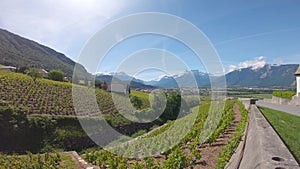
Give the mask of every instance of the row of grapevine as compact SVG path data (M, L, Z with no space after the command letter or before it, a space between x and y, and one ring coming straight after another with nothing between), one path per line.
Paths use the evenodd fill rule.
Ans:
M91 151L86 152L83 156L89 163L100 166L102 168L179 168L194 167L201 158L200 148L202 144L200 139L204 125L206 121L211 104L204 102L199 106L194 108L192 112L188 115L175 121L170 121L159 129L152 132L144 137L141 137L133 141L116 146L109 149L110 151L105 150ZM232 124L234 118L233 109L233 105L236 101L227 101L226 103L225 110L221 112L221 120L217 125L217 129L209 135L217 136ZM192 122L196 122L190 127L188 124ZM182 133L186 133L180 139ZM170 145L176 145L171 148Z
M230 159L232 155L238 146L244 134L245 129L248 122L248 112L245 108L241 101L237 101L236 103L239 107L240 110L242 114L242 119L240 123L238 125L232 139L231 140L226 146L221 149L223 150L219 153L218 157L218 160L216 166L216 168L221 169L223 169Z
M41 155L42 154L33 155L33 154L29 152L28 151L26 155L17 155L15 154L11 155L1 154L0 152L0 169L20 169L24 168L43 169L55 169L60 168L60 164L61 158L60 154L57 153L53 154L46 153Z
M73 104L72 95L72 84L65 82L58 82L45 79L38 79L34 82L30 76L10 72L0 71L0 88L1 90L0 95L2 100L6 101L15 106L20 107L26 107L28 110L28 114L39 114L62 115L76 115ZM104 114L113 114L118 112L113 102L111 93L98 89L94 89L75 85L75 90L77 87L79 92L75 97L87 96L81 93L91 92L92 96L96 95L97 106L97 111L87 112L88 108L84 108L77 111L80 115L93 114L98 115L99 111ZM90 98L81 98L89 103ZM120 98L124 99L121 95ZM87 104L86 107L90 107Z

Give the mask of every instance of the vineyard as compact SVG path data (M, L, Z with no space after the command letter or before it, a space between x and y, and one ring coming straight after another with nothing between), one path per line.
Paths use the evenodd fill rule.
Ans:
M61 160L62 162L61 155L57 153L53 154L46 153L42 155L39 154L35 155L29 152L26 153L28 154L20 156L15 154L14 155L10 155L0 154L0 169L8 169L6 168L13 169L29 168L44 169L54 169L61 168L60 165Z
M130 121L137 115L151 113L149 95L145 93L134 91L130 94L143 102L139 112L134 106L128 106L131 100L123 95L107 92L103 90L76 85L65 82L57 82L45 79L38 79L34 81L30 76L8 72L0 72L1 100L1 112L6 112L1 117L0 127L6 132L0 132L1 138L7 138L6 142L0 143L0 147L7 152L16 152L16 145L20 143L18 151L23 153L25 148L31 148L36 152L47 152L57 148L63 150L83 150L94 145L83 132L77 119L74 115L79 115L82 121L90 125L102 123L103 119L97 119L93 117L102 113L106 121L118 131L126 135L131 135L135 132L134 140L122 137L108 145L103 149L86 149L81 156L90 164L104 168L182 168L199 166L203 168L223 168L226 164L240 141L244 131L247 120L247 113L240 101L226 101L224 110L221 103L212 102L204 99L199 106L197 100L189 98L180 103L180 94L173 93L166 95L168 99L166 108L161 119L153 123L138 123ZM0 154L0 167L17 168L21 166L29 166L26 168L61 168L59 164L62 158L57 154L34 155L29 153L21 156ZM178 114L178 106L184 108L184 114ZM75 99L75 105L81 105L74 108L73 100L75 96L81 99ZM91 98L95 98L96 105L91 102ZM158 128L149 133L154 125ZM171 120L177 115L181 117L175 120ZM128 114L129 118L125 118L122 113ZM224 137L229 139L220 143ZM189 110L184 107L195 107ZM239 109L240 114L235 109Z
M28 114L38 114L61 115L76 115L73 105L72 96L72 84L64 82L58 82L45 79L38 79L34 82L30 76L8 72L1 71L0 74L0 83L1 93L0 93L2 100L7 101L11 104L18 107L26 107L28 110ZM115 108L111 98L111 94L105 91L97 89L95 91L99 106L100 111L104 114L113 113L111 114L118 112ZM83 90L90 90L86 87L77 86Z
M236 101L227 101L224 111L221 114L221 119L217 124L215 130L209 129L213 124L215 122L209 122L206 120L209 115L208 113L211 106L210 103L203 103L198 107L194 108L192 113L175 121L170 121L165 125L151 133L141 137L133 141L123 143L118 146L109 147L110 151L105 150L95 151L87 151L83 156L88 162L101 168L180 168L200 166L200 167L221 168L227 163L242 137L247 119L247 113L240 102ZM207 154L202 154L202 150L209 149L220 137L230 127L232 128L234 118L235 118L233 109L234 105L240 108L242 118L238 122L237 126L233 128L237 130L230 135L231 140L228 142L229 146L224 146L221 152L220 150L217 166L206 166L206 161L202 161L202 157L207 156ZM190 129L189 127L188 122L194 121L195 122ZM178 137L182 132L187 132L182 138ZM218 154L214 154L209 158L214 158ZM175 143L173 147L168 147L173 143Z

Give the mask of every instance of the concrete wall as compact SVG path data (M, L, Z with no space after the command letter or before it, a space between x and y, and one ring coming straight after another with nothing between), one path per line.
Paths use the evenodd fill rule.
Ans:
M298 105L299 107L300 103L300 96L294 96L290 102L289 101L289 105Z
M272 99L264 99L265 102L276 104L289 105L300 105L300 96L294 96L291 100L277 97L273 96L272 95Z
M297 89L297 94L296 94L299 98L300 94L300 76L298 76L300 75L296 76L296 83L297 87L296 85Z

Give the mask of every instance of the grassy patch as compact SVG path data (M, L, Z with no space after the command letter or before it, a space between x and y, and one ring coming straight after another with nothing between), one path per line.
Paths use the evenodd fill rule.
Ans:
M60 168L77 169L78 167L75 162L70 155L61 154L61 160L60 165L59 163Z
M299 133L300 125L300 117L298 116L289 114L279 111L263 107L258 107L265 116L273 127L275 129L286 144L287 146L297 159L299 162L300 160L300 131Z
M272 94L262 94L248 93L244 93L242 94L234 94L229 96L231 96L243 98L254 98L261 99L266 98L270 99L272 98Z

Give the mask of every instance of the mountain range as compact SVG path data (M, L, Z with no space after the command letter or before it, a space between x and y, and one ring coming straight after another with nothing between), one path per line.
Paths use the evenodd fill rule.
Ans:
M48 47L5 30L0 29L0 64L18 67L23 66L37 68L42 68L49 71L55 69L63 71L68 76L72 76L74 67L76 63L65 55L54 50ZM294 73L297 69L299 65L295 64L281 65L273 65L267 64L262 67L251 67L235 70L226 74L225 76L228 87L295 87L295 80ZM161 88L172 88L179 87L178 84L182 87L189 87L194 86L195 82L198 86L205 87L210 87L210 76L208 73L204 73L197 70L190 70L170 76L165 76L157 80L145 81L132 77L123 72L111 73L106 74L100 73L95 77L110 84L113 76L121 82L126 82L130 81L131 88L152 88L156 87ZM85 78L90 75L82 65L78 64L82 73L80 78Z
M273 65L267 64L262 67L257 68L251 67L235 70L226 74L225 75L226 82L228 87L295 87L295 79L294 74L297 69L299 65L295 64L279 65ZM136 82L161 88L176 88L180 86L181 87L191 87L195 84L201 87L210 87L210 76L208 73L204 73L197 70L190 70L192 71L187 71L170 76L164 76L158 80L144 81L130 76L123 72L121 72L114 74L99 74L96 76L104 81L104 77L110 77L110 79L113 77L125 81L132 80L132 82ZM218 82L218 77L213 77L216 78Z

